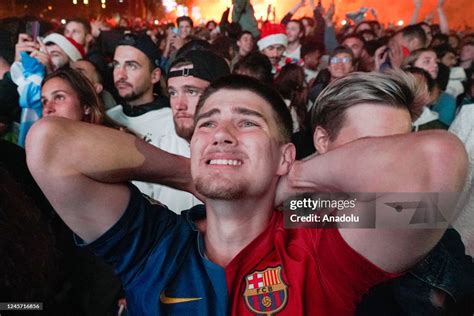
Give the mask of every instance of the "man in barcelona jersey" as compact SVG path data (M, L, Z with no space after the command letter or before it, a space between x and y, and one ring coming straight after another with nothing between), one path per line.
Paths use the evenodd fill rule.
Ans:
M35 124L27 140L28 163L34 177L58 213L75 233L76 244L89 249L110 264L123 282L130 314L138 315L352 315L360 298L372 286L401 274L425 256L443 234L443 229L382 230L374 229L284 229L284 215L274 207L295 192L455 192L461 190L466 172L467 159L463 146L456 137L445 132L430 132L360 139L304 161L295 161L295 148L290 142L292 127L291 116L284 102L274 90L249 77L229 76L212 83L200 99L195 114L190 159L169 154L130 135L102 127L56 119L46 118ZM132 185L126 183L133 179L158 183L195 193L207 206L196 206L177 215L158 202L145 197ZM409 87L387 76L385 80L404 96L399 99L410 103L414 97ZM409 153L403 160L398 158L400 151Z

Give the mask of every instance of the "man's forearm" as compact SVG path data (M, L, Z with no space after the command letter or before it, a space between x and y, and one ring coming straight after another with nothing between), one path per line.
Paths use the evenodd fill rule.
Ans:
M439 20L439 24L441 33L444 34L448 35L449 34L449 30L448 21L443 9L443 7L438 7L437 9Z
M313 38L313 40L320 43L324 43L324 37L326 25L324 19L321 14L320 9L319 11L317 8L313 10L313 15L315 22L315 28Z
M444 132L427 132L398 136L361 139L345 145L322 155L315 156L310 159L296 163L289 176L289 183L292 191L381 192L459 192L462 188L467 170L467 157L463 146L458 139Z
M45 167L49 167L56 172L61 169L66 170L74 170L96 181L106 183L116 183L134 180L138 180L163 184L187 191L191 182L189 167L189 159L167 153L131 135L109 128L57 118L46 118L34 125L28 136L27 151L30 161L38 160Z
M417 22L418 17L420 9L420 6L415 6L413 14L410 21L410 25L416 24Z

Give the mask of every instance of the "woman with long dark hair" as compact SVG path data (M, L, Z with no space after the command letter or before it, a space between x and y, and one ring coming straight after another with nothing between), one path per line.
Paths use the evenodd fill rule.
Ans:
M43 107L43 116L53 116L62 117L94 124L101 124L104 119L104 107L100 98L96 92L93 85L86 77L76 70L69 68L64 68L47 75L42 82L41 91L41 100Z

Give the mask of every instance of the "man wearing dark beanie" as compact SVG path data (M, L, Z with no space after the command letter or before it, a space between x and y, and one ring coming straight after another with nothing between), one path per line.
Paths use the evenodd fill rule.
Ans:
M160 58L159 52L150 38L145 35L125 34L115 50L113 64L113 71L114 83L118 93L125 103L118 105L107 111L107 117L117 124L126 128L138 136L153 144L162 136L163 125L170 121L171 113L167 99L161 96L154 95L154 85L160 81L161 71L158 66Z
M177 135L189 142L192 136L194 128L194 112L201 93L214 81L231 73L228 65L224 59L210 51L204 50L194 50L175 60L171 65L168 74L168 90L170 97L170 101Z
M176 59L171 65L168 74L168 90L170 97L170 103L173 115L169 120L174 126L166 125L169 129L165 135L156 146L163 150L171 153L189 158L190 156L190 148L189 144L194 130L194 115L199 98L206 88L214 81L230 74L229 66L223 58L207 50L193 50ZM154 184L146 191L141 190L144 193L168 206L168 208L179 214L183 210L188 209L198 204L203 204L198 199L188 192L181 191L162 185Z

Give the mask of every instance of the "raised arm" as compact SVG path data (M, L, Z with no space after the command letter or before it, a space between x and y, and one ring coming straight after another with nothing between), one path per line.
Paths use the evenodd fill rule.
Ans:
M326 27L334 27L333 20L335 12L335 2L333 1L332 0L327 11L325 12L324 17Z
M286 192L354 192L367 193L374 192L386 193L435 192L461 192L467 170L467 159L464 147L457 138L442 131L434 131L387 137L367 138L357 140L321 155L315 156L307 160L295 163L287 179L282 182ZM378 266L389 272L402 272L417 263L437 242L443 233L443 229L340 229L341 235L352 248ZM365 211L362 206L358 211ZM446 218L450 214L443 214Z
M327 11L324 15L325 26L324 37L324 42L327 52L332 52L336 47L340 45L338 41L337 41L334 23L333 20L335 12L335 2L333 1L332 0Z
M467 166L467 159L463 144L454 136L442 131L430 131L396 136L367 138L359 139L324 154L315 156L310 159L295 163L289 178L295 188L314 191L357 192L459 192L462 188Z
M270 3L267 7L267 11L266 22L269 22L270 20L270 15L272 12L272 6Z
M441 33L449 35L449 28L447 18L444 12L443 5L444 7L445 0L438 0L437 7L437 13L438 13L440 29Z
M26 146L28 164L30 171L52 205L67 225L86 242L90 242L98 238L119 220L129 202L129 191L125 182L133 179L159 183L186 190L191 182L188 159L167 153L129 134L99 126L57 118L44 118L33 126L28 135Z
M227 7L225 11L223 11L220 22L219 23L220 28L223 29L227 28L230 23L229 22L230 7Z
M302 0L298 2L297 2L295 6L285 15L281 21L281 25L282 24L286 25L291 19L294 14L301 8L305 6L305 1L307 0Z
M323 17L324 9L319 3L316 7L314 4L314 0L310 0L310 5L313 11L313 17L315 21L314 40L317 42L321 43L325 43L325 32L326 28L325 21Z
M232 16L232 22L239 22L240 19L245 10L245 8L247 0L233 0L232 3L233 7Z
M413 14L410 21L410 24L416 24L417 22L418 17L420 9L421 9L422 4L422 0L414 0L414 9Z

